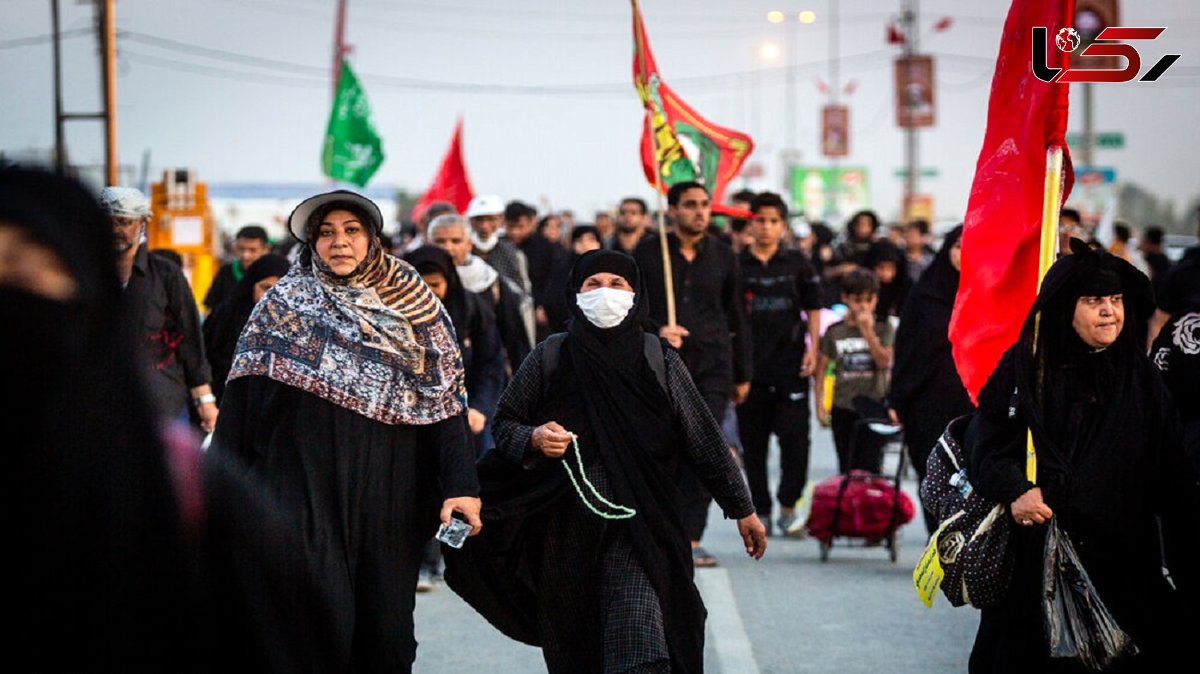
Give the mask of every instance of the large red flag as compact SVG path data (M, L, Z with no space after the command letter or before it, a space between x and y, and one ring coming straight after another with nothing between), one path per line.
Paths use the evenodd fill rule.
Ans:
M971 397L975 399L1006 349L1018 339L1021 325L1036 296L1047 150L1057 145L1064 153L1065 179L1059 206L1071 190L1072 172L1064 138L1067 124L1067 84L1042 82L1031 72L1033 49L1045 50L1050 67L1064 67L1068 55L1055 47L1053 38L1059 29L1070 25L1075 0L1013 0L1005 23L990 94L986 132L978 160L963 227L961 279L949 331L956 366ZM1050 45L1033 44L1033 28L1046 27Z
M458 119L450 146L433 181L414 207L412 216L412 220L418 220L435 201L447 201L454 205L459 213L464 212L473 196L473 192L466 171L461 148L462 119Z
M753 142L747 134L711 123L678 97L661 79L648 43L637 0L631 0L633 11L634 54L633 63L634 83L646 111L641 142L641 156L644 172L650 185L658 185L664 193L675 183L691 180L700 181L709 189L714 208L719 212L726 186L737 174L753 148ZM655 178L656 165L661 176L658 182Z

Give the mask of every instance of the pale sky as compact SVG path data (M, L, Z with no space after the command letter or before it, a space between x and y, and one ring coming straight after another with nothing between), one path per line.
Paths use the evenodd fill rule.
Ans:
M432 178L458 117L463 116L466 164L476 191L574 210L584 218L630 194L651 197L636 155L643 110L631 83L630 7L627 0L422 0L350 0L346 37L354 48L350 60L366 89L387 157L370 186L422 190ZM137 168L148 150L152 180L167 166L190 167L206 182L321 182L319 154L329 110L334 0L119 0L118 132L121 164ZM787 63L797 62L793 132L803 165L827 165L819 153L819 108L826 100L815 82L829 80L830 0L642 0L646 28L663 79L710 121L751 133L757 146L749 162L762 165L764 176L747 183L751 189L779 189L790 115L785 100ZM1096 165L1116 167L1118 180L1135 182L1183 206L1200 191L1200 3L1193 0L1125 0L1120 25L1168 27L1154 43L1139 44L1144 71L1164 53L1183 55L1159 82L1096 85L1095 130L1123 132L1125 149L1097 151ZM921 51L935 55L939 125L921 132L922 164L939 171L920 186L934 197L937 219L961 219L982 137L992 69L1008 1L920 0ZM872 205L886 220L897 217L903 182L893 172L903 165L903 135L893 122L892 61L900 49L885 43L885 23L899 14L899 1L841 0L839 6L840 82L855 82L853 93L841 99L851 107L851 154L841 164L867 167ZM51 148L54 140L51 44L33 39L51 32L49 0L0 0L0 151L15 155ZM65 107L69 113L99 110L98 48L87 30L93 19L92 3L62 0ZM67 125L68 149L77 164L102 163L102 124L74 121ZM1081 91L1072 89L1071 132L1082 128ZM774 62L763 62L759 49L769 41L782 52ZM788 22L773 25L765 18L772 8L788 12ZM949 30L934 34L931 26L944 15L955 19ZM795 18L801 9L816 12L816 22L802 26Z

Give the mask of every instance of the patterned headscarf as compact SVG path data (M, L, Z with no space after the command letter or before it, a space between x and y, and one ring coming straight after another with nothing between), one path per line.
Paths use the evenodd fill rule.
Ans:
M466 411L466 393L463 367L452 324L443 306L411 265L382 251L375 226L370 228L372 239L366 259L348 276L335 276L310 246L286 275L257 304L239 340L229 379L258 374L300 389L385 424L427 425Z

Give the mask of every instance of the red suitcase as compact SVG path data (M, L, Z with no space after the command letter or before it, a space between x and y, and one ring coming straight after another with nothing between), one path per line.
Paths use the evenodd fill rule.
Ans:
M896 481L867 471L853 470L849 474L830 477L817 484L813 491L810 511L806 526L809 535L821 542L821 556L823 561L828 558L828 551L834 537L863 538L868 543L880 542L887 545L895 562L895 532L902 525L912 520L915 511L913 502L907 494L897 488Z

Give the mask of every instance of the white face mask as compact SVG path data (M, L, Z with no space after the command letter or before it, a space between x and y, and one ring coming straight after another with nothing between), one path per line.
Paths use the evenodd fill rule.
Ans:
M621 323L633 307L635 296L633 292L609 288L599 288L588 292L576 294L577 304L588 321L600 328L611 328Z

